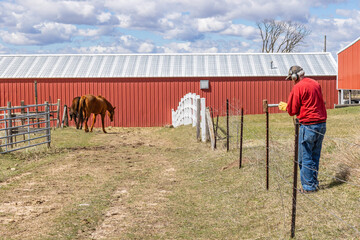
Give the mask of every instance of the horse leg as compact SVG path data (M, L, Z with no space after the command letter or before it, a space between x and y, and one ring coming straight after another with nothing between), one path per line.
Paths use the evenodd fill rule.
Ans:
M80 112L80 114L79 112L77 116L78 118L78 125L80 129L82 129L84 121L84 117L82 112Z
M74 120L76 127L76 129L79 129L79 124L77 120L76 116L74 116Z
M85 132L89 132L87 121L88 121L88 116L84 114L84 130Z
M106 133L107 133L105 130L104 126L104 122L105 114L101 114L102 128L103 132Z
M94 124L95 124L96 120L96 118L97 114L93 114L93 122L92 123L90 132L92 132Z

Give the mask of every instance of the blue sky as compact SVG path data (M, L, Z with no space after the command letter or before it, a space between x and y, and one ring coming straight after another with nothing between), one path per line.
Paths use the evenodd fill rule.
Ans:
M280 0L147 0L110 0L66 1L44 0L0 0L0 54L65 53L165 53L199 52L203 53L226 52L261 52L261 38L255 22L265 19L288 20L303 23L312 33L305 39L305 44L295 51L300 52L321 52L324 48L324 36L327 35L327 51L331 52L336 60L336 53L355 40L360 37L360 3L356 0L347 1L343 0L290 0L286 1Z

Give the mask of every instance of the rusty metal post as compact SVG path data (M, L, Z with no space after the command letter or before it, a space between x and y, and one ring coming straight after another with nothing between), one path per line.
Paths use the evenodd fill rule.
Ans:
M294 238L295 236L295 225L296 213L297 193L297 185L298 165L298 148L299 142L298 138L299 134L299 123L298 119L296 119L295 124L295 136L294 162L293 168L294 172L293 177L293 192L292 207L292 211L291 230L291 238Z
M265 98L265 100L263 100L263 111L265 112L266 116L266 188L268 191L269 187L269 117L268 106L268 102Z
M229 101L227 98L226 103L226 109L227 121L226 119L227 123L227 151L229 151Z
M218 125L219 119L219 115L217 115L216 125L215 134L215 138L214 149L216 149L217 137Z
M240 153L239 164L239 168L243 167L242 166L242 157L243 141L243 108L241 108L241 120L240 135Z

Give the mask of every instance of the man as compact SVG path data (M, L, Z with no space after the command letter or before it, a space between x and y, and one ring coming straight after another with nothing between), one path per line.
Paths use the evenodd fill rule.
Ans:
M290 116L296 115L300 123L299 138L299 154L298 159L300 170L300 177L302 186L301 193L309 193L317 191L319 187L318 175L319 167L319 162L324 135L326 131L326 124L327 114L321 88L318 82L310 78L305 77L305 71L299 66L292 66L290 69L286 80L292 80L295 84L289 96L287 103L283 102L279 102L279 110L287 111Z

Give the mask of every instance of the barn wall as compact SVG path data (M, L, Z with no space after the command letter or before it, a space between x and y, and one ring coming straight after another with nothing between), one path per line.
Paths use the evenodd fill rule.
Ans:
M338 89L356 90L360 90L360 41L358 41L338 54Z
M164 78L144 79L43 79L37 79L38 85L38 102L50 101L55 102L60 98L62 106L66 104L70 106L73 97L89 94L101 95L108 99L116 107L114 122L110 123L106 117L106 126L140 127L163 126L171 123L171 109L176 109L181 97L190 92L198 94L206 99L206 105L212 107L216 114L225 115L226 99L229 99L232 108L244 107L245 114L262 114L262 100L267 98L269 103L277 103L281 101L286 101L293 85L292 81L285 81L283 77L276 77L272 78L260 77L246 78L228 77L226 78L178 78L168 79ZM0 81L0 106L6 106L7 101L11 101L13 106L20 105L20 101L24 100L27 105L35 103L34 90L34 80L5 79ZM335 77L319 77L315 78L322 86L327 108L332 108L337 102L336 81ZM210 79L210 89L205 91L200 89L200 79ZM97 127L100 127L100 120L98 116ZM280 112L276 109L272 108L271 112Z

